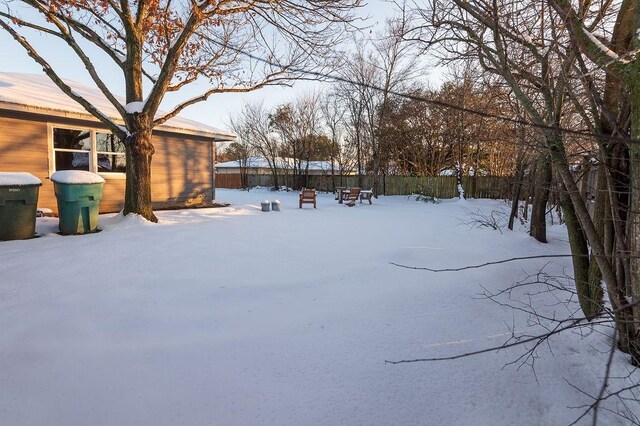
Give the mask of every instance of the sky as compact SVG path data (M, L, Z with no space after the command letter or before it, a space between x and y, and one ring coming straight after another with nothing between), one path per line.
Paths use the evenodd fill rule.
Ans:
M326 83L307 81L293 82L292 87L276 86L245 94L216 94L206 101L189 107L182 112L182 116L219 128L228 129L231 116L238 113L246 102L260 102L269 107L289 101L302 94L321 90L326 87ZM83 66L68 47L46 36L39 36L29 40L36 45L57 72L64 78L94 85ZM0 72L13 72L43 74L41 67L25 53L22 47L5 32L0 30ZM383 26L386 19L394 14L394 4L383 0L371 0L359 10L358 15L365 19L369 30L374 30ZM122 86L119 73L109 62L101 57L94 64L99 71L102 77L117 95L124 95L124 88L117 90L118 85ZM429 80L437 83L442 77L442 70L436 69ZM196 89L180 93L189 97L200 93ZM165 111L171 107L170 101L163 104Z

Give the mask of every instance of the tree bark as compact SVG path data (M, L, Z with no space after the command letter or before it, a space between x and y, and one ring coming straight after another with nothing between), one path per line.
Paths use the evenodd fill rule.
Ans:
M627 218L628 230L627 234L629 250L631 255L629 260L630 264L630 273L631 295L632 301L636 302L640 301L640 256L640 214L640 144L636 143L629 143L630 186L630 208ZM631 139L636 142L640 136L640 81L633 82L629 81L631 93ZM640 335L636 332L633 338L631 346L632 352L632 356L640 365ZM633 308L633 317L636 322L640 318L640 304L636 304Z
M547 134L547 142L551 157L574 208L578 220L591 247L591 252L601 271L614 313L614 317L619 339L618 344L619 349L632 355L632 364L637 365L640 358L633 342L635 333L635 326L633 322L633 313L628 307L628 303L612 266L605 254L603 242L598 233L589 214L583 199L580 194L572 174L569 170L560 136Z
M514 221L518 214L519 202L521 191L522 185L522 181L519 176L518 176L513 188L512 195L512 202L510 215L508 223L508 229L513 230L514 226Z
M567 228L572 257L574 273L574 277L578 299L580 306L586 318L590 320L602 312L604 308L603 301L603 293L600 284L601 274L596 262L590 262L588 245L574 208L565 188L562 184L561 203L563 214ZM592 273L594 273L594 282L592 282Z
M457 188L459 199L465 199L466 197L462 181L462 167L460 163L459 163L456 168L456 176Z
M478 198L477 195L477 178L479 170L480 156L480 143L476 143L476 148L474 158L474 172L472 178L471 186L472 186L471 190L471 194L472 198Z
M151 162L154 152L154 148L151 142L152 131L150 127L147 129L139 130L125 139L126 161L126 170L125 199L123 213L126 215L131 213L138 214L150 221L157 222L158 220L153 212L152 205L151 182Z
M524 163L520 156L517 163L516 168L515 177L516 181L513 188L512 197L512 202L511 211L508 224L508 229L513 230L515 218L517 217L519 205L519 201L521 196L522 188L524 177Z
M380 141L379 141L374 145L372 158L373 164L372 186L374 196L377 198L379 193L379 182L380 164L379 151L378 153ZM376 137L374 134L374 138Z
M605 241L605 222L607 213L610 209L609 196L606 177L605 166L600 164L597 171L596 194L593 218L594 225L603 242ZM603 304L603 290L601 285L602 277L602 273L595 259L592 254L590 262L589 275L589 286L592 292L592 296L598 303ZM605 252L608 257L607 251L605 247Z
M534 192L533 204L531 216L531 220L530 235L537 240L543 243L547 243L546 232L546 210L549 198L549 191L552 178L552 171L550 161L548 157L544 156L539 158L536 173L536 178Z

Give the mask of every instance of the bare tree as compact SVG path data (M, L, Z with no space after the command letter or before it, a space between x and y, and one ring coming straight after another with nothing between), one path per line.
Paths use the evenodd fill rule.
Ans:
M157 221L151 206L151 161L154 151L151 139L153 129L183 111L186 107L205 100L213 94L227 92L244 92L302 77L301 69L320 66L319 58L328 57L345 28L342 24L351 20L350 10L357 4L351 0L325 1L318 0L265 2L196 0L177 2L167 0L157 1L107 0L95 3L78 0L24 0L15 2L4 0L0 12L0 27L14 38L63 92L80 104L125 143L126 151L126 183L124 213L137 213L152 221ZM37 33L60 40L83 65L94 83L117 112L117 117L109 116L76 92L66 83L46 58L46 52L36 45ZM118 98L94 64L99 57L109 59L123 77L125 100ZM160 112L159 107L167 94L177 92L198 82L207 84L199 95L180 101L166 113ZM24 6L29 10L23 17L16 3ZM267 62L255 61L254 56L268 58ZM145 91L145 82L151 87Z
M632 255L628 257L628 271L617 276L621 287L627 281L627 289L633 301L640 299L640 260L637 255L640 251L640 153L640 69L637 57L639 41L638 1L608 2L595 6L583 1L577 3L578 9L570 2L562 0L550 0L550 4L561 16L569 31L569 38L580 65L582 80L589 90L592 106L601 114L592 129L602 135L618 137L618 141L603 137L600 141L600 149L605 170L602 181L608 186L610 209L615 229L604 230L604 248L612 261L612 244ZM636 304L631 312L625 311L628 327L621 340L629 339L628 348L636 365L640 365L640 308ZM585 63L587 59L606 73L605 85L599 91ZM615 194L622 179L622 191L629 194L628 211L621 211L621 198ZM628 178L624 179L624 171L620 159L628 155Z
M283 165L280 156L282 148L280 141L272 131L271 126L271 118L269 113L262 104L254 103L256 104L246 104L240 114L236 117L231 119L231 124L232 128L236 133L243 144L247 145L250 149L258 153L260 157L264 158L268 165L272 175L274 188L279 188L279 171Z
M240 182L241 188L248 188L249 185L248 180L248 169L252 155L252 150L250 146L242 140L240 140L229 144L220 155L220 161L235 161L238 163L240 175Z
M563 206L572 252L576 254L573 258L574 268L581 305L587 317L592 317L602 309L602 305L592 297L598 291L589 287L588 272L590 268L589 258L581 255L587 251L587 240L590 244L594 260L601 272L614 309L622 347L629 351L629 327L624 308L627 304L612 265L605 252L603 243L587 209L585 199L581 196L569 167L565 143L565 133L561 130L563 125L568 125L566 112L567 94L571 88L571 77L575 71L575 58L567 44L567 34L561 32L562 26L558 24L558 16L549 8L537 2L512 3L506 2L495 2L491 3L462 1L442 2L437 0L430 2L430 10L423 10L423 16L429 24L419 29L427 32L429 41L437 40L443 54L464 57L475 57L486 70L500 76L513 92L529 118L539 129L567 199Z
M277 107L271 115L271 127L279 136L284 154L291 158L295 189L307 185L307 179L309 172L309 164L320 129L320 99L318 93L310 93L299 97L292 103L288 103Z
M321 115L332 146L330 152L330 168L332 184L332 191L336 191L336 164L338 167L338 176L340 179L340 186L342 186L342 176L346 165L343 157L342 142L344 127L344 119L346 110L335 93L327 92L321 96L320 105Z
M375 87L380 78L379 70L371 65L373 61L371 52L366 50L364 40L356 40L355 44L363 46L363 48L352 54L342 68L341 75L342 81L337 84L336 92L347 107L346 124L346 143L355 149L355 165L359 180L359 186L362 186L362 177L370 161L371 155L370 147L373 143L375 126L376 108L377 104L376 98L379 94Z
M371 151L372 162L371 169L373 176L373 189L375 198L379 193L380 174L383 170L383 163L388 154L389 149L381 135L381 127L387 118L389 98L393 93L407 88L410 82L416 78L421 69L417 61L416 44L406 42L405 36L412 24L410 19L411 13L406 9L406 5L402 3L398 14L386 22L385 30L373 42L372 66L378 68L378 73L382 80L381 89L378 97L371 97L377 104L370 105L368 109L369 114L368 123L370 127L371 141Z
M527 141L528 137L533 137L530 132L532 130L521 124L515 126L514 131L516 135L517 150L514 174L514 178L512 200L512 205L508 224L508 228L513 230L514 226L514 222L519 213L519 206L524 187L525 173L532 173L528 166L530 161L529 151L531 151L531 146ZM520 117L521 112L518 103L515 101L514 108Z

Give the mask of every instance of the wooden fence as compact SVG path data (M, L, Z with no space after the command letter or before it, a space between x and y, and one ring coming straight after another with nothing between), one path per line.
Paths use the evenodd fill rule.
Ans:
M379 193L386 195L409 195L415 193L420 193L444 199L458 197L456 176L419 177L397 176L382 176L380 180ZM464 176L463 181L463 187L467 196L474 198L509 199L512 195L512 177L481 176L475 177ZM336 186L349 187L358 186L365 189L373 188L373 176L334 176L319 176L309 175L305 186L324 192L332 192ZM216 188L240 188L240 174L217 174L216 179ZM261 186L266 187L274 187L273 176L269 175L247 175L249 187ZM278 177L278 184L285 186L291 186L292 177L284 175Z
M240 174L215 174L216 188L225 188L238 189L242 187L241 178Z

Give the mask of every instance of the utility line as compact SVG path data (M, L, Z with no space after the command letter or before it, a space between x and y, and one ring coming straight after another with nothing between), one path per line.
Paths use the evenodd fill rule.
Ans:
M619 136L607 135L599 135L587 132L565 128L560 126L552 126L533 123L529 121L523 120L472 109L442 101L387 89L387 93L398 97L415 101L422 102L471 114L519 125L550 131L566 133L582 137L606 139L626 143L640 143L640 141ZM284 66L275 62L252 54L243 50L220 42L205 36L207 40L222 47L233 51L250 59L293 72L315 77L319 82L322 78L358 86L365 88L383 92L385 89L379 86L368 83L354 81L339 75L325 73L317 71L305 70L300 68Z

